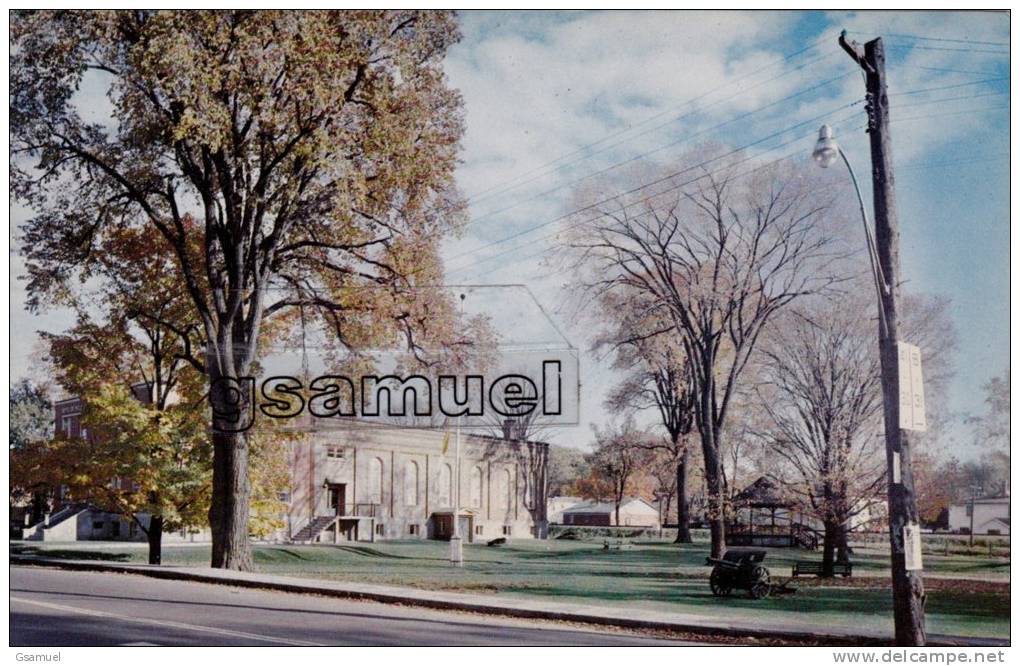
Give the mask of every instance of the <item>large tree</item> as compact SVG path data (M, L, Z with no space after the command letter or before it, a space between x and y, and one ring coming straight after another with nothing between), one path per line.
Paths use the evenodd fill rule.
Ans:
M808 511L823 523L823 575L832 576L834 561L848 558L848 532L853 519L882 501L878 496L886 475L881 413L882 403L878 349L874 342L875 305L867 289L867 280L849 283L855 288L835 299L810 298L775 319L766 334L759 366L758 409L768 415L757 433L765 442L766 450L778 455L791 475L789 485ZM945 385L952 373L952 354L955 337L945 300L911 295L904 299L902 323L904 339L917 343L923 352L928 412L934 415L944 410Z
M444 329L429 323L456 310L440 290L414 290L414 286L439 282L438 242L461 222L463 208L452 179L463 126L460 96L446 84L441 61L458 34L453 15L443 12L381 11L141 11L47 12L13 13L11 24L11 123L12 191L37 213L22 229L32 307L41 307L90 264L93 246L122 227L142 229L166 240L196 317L195 326L178 331L189 351L181 355L215 387L252 373L266 320L296 308L315 314L341 345L352 348L401 340L419 357L428 349L428 336ZM213 493L209 514L213 566L249 570L249 440L229 418L226 392L212 390ZM107 90L108 107L82 109L78 89Z
M623 373L622 378L611 391L606 402L609 409L634 411L653 410L666 435L663 439L650 440L649 445L667 457L673 466L673 480L660 486L671 488L669 496L676 495L678 529L675 543L691 543L688 486L691 434L694 429L695 398L691 368L677 338L661 334L670 325L660 317L662 311L636 294L609 292L600 300L599 309L606 328L597 340L596 348L607 347L613 352L613 368Z
M674 337L690 363L695 398L695 424L700 436L707 492L713 556L720 558L725 547L725 503L722 464L724 426L741 376L750 359L763 328L775 314L799 297L822 290L834 281L826 265L835 260L836 248L825 223L830 201L819 195L822 191L806 172L767 164L742 174L736 166L746 160L702 159L708 148L684 157L679 171L656 180L655 188L632 188L619 196L604 197L579 209L567 222L568 251L580 290L598 299L609 292L634 292L653 305L668 324L661 332Z

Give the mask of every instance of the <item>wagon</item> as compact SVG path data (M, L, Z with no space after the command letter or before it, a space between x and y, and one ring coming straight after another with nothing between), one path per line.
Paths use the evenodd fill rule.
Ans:
M714 596L729 596L734 589L747 590L753 599L767 598L773 589L769 570L760 563L765 559L766 551L762 549L729 549L722 558L706 558L706 564L713 566L709 582Z

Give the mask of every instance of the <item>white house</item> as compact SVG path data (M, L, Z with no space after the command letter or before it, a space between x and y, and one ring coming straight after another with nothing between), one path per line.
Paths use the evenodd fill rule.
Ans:
M619 526L648 527L657 529L661 527L658 509L650 503L640 498L624 498L620 505L619 514L619 525L616 519L616 508L613 502L596 503L592 502L584 503L572 506L563 511L563 524L578 526Z
M994 535L1010 535L1010 496L977 498L973 502L967 501L951 505L949 509L949 531L960 533L970 533L973 525L973 534Z
M572 507L585 503L583 498L575 496L557 496L548 498L547 507L547 518L549 523L558 524L563 523L563 515L564 511Z

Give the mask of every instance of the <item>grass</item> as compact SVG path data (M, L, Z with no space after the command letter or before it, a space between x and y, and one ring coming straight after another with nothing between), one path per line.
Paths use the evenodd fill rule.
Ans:
M495 594L589 604L632 606L685 614L776 623L802 623L888 631L892 623L887 557L877 548L859 548L854 556L855 576L849 581L797 580L798 593L756 602L741 595L723 599L714 598L707 587L706 544L681 546L647 541L621 550L604 550L600 541L518 541L496 549L476 544L465 545L465 567L458 569L447 564L447 543L423 541L343 544L338 546L256 546L254 553L256 565L262 572L316 579L342 580ZM989 637L1009 637L1009 561L1001 558L925 555L926 576L930 577L927 606L928 632ZM11 547L56 557L83 557L125 562L145 562L146 550L115 545L77 550L71 545L22 544ZM786 579L795 559L820 559L818 552L771 548L766 561L774 578ZM169 546L164 549L164 564L181 566L207 566L209 548Z

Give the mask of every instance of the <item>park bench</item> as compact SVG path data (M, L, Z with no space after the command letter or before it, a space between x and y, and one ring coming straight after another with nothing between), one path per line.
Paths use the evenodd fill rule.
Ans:
M808 575L821 576L823 571L823 563L812 561L796 561L793 566L792 573L793 577ZM848 562L841 563L836 561L833 565L833 575L841 575L843 578L852 576L852 563Z

